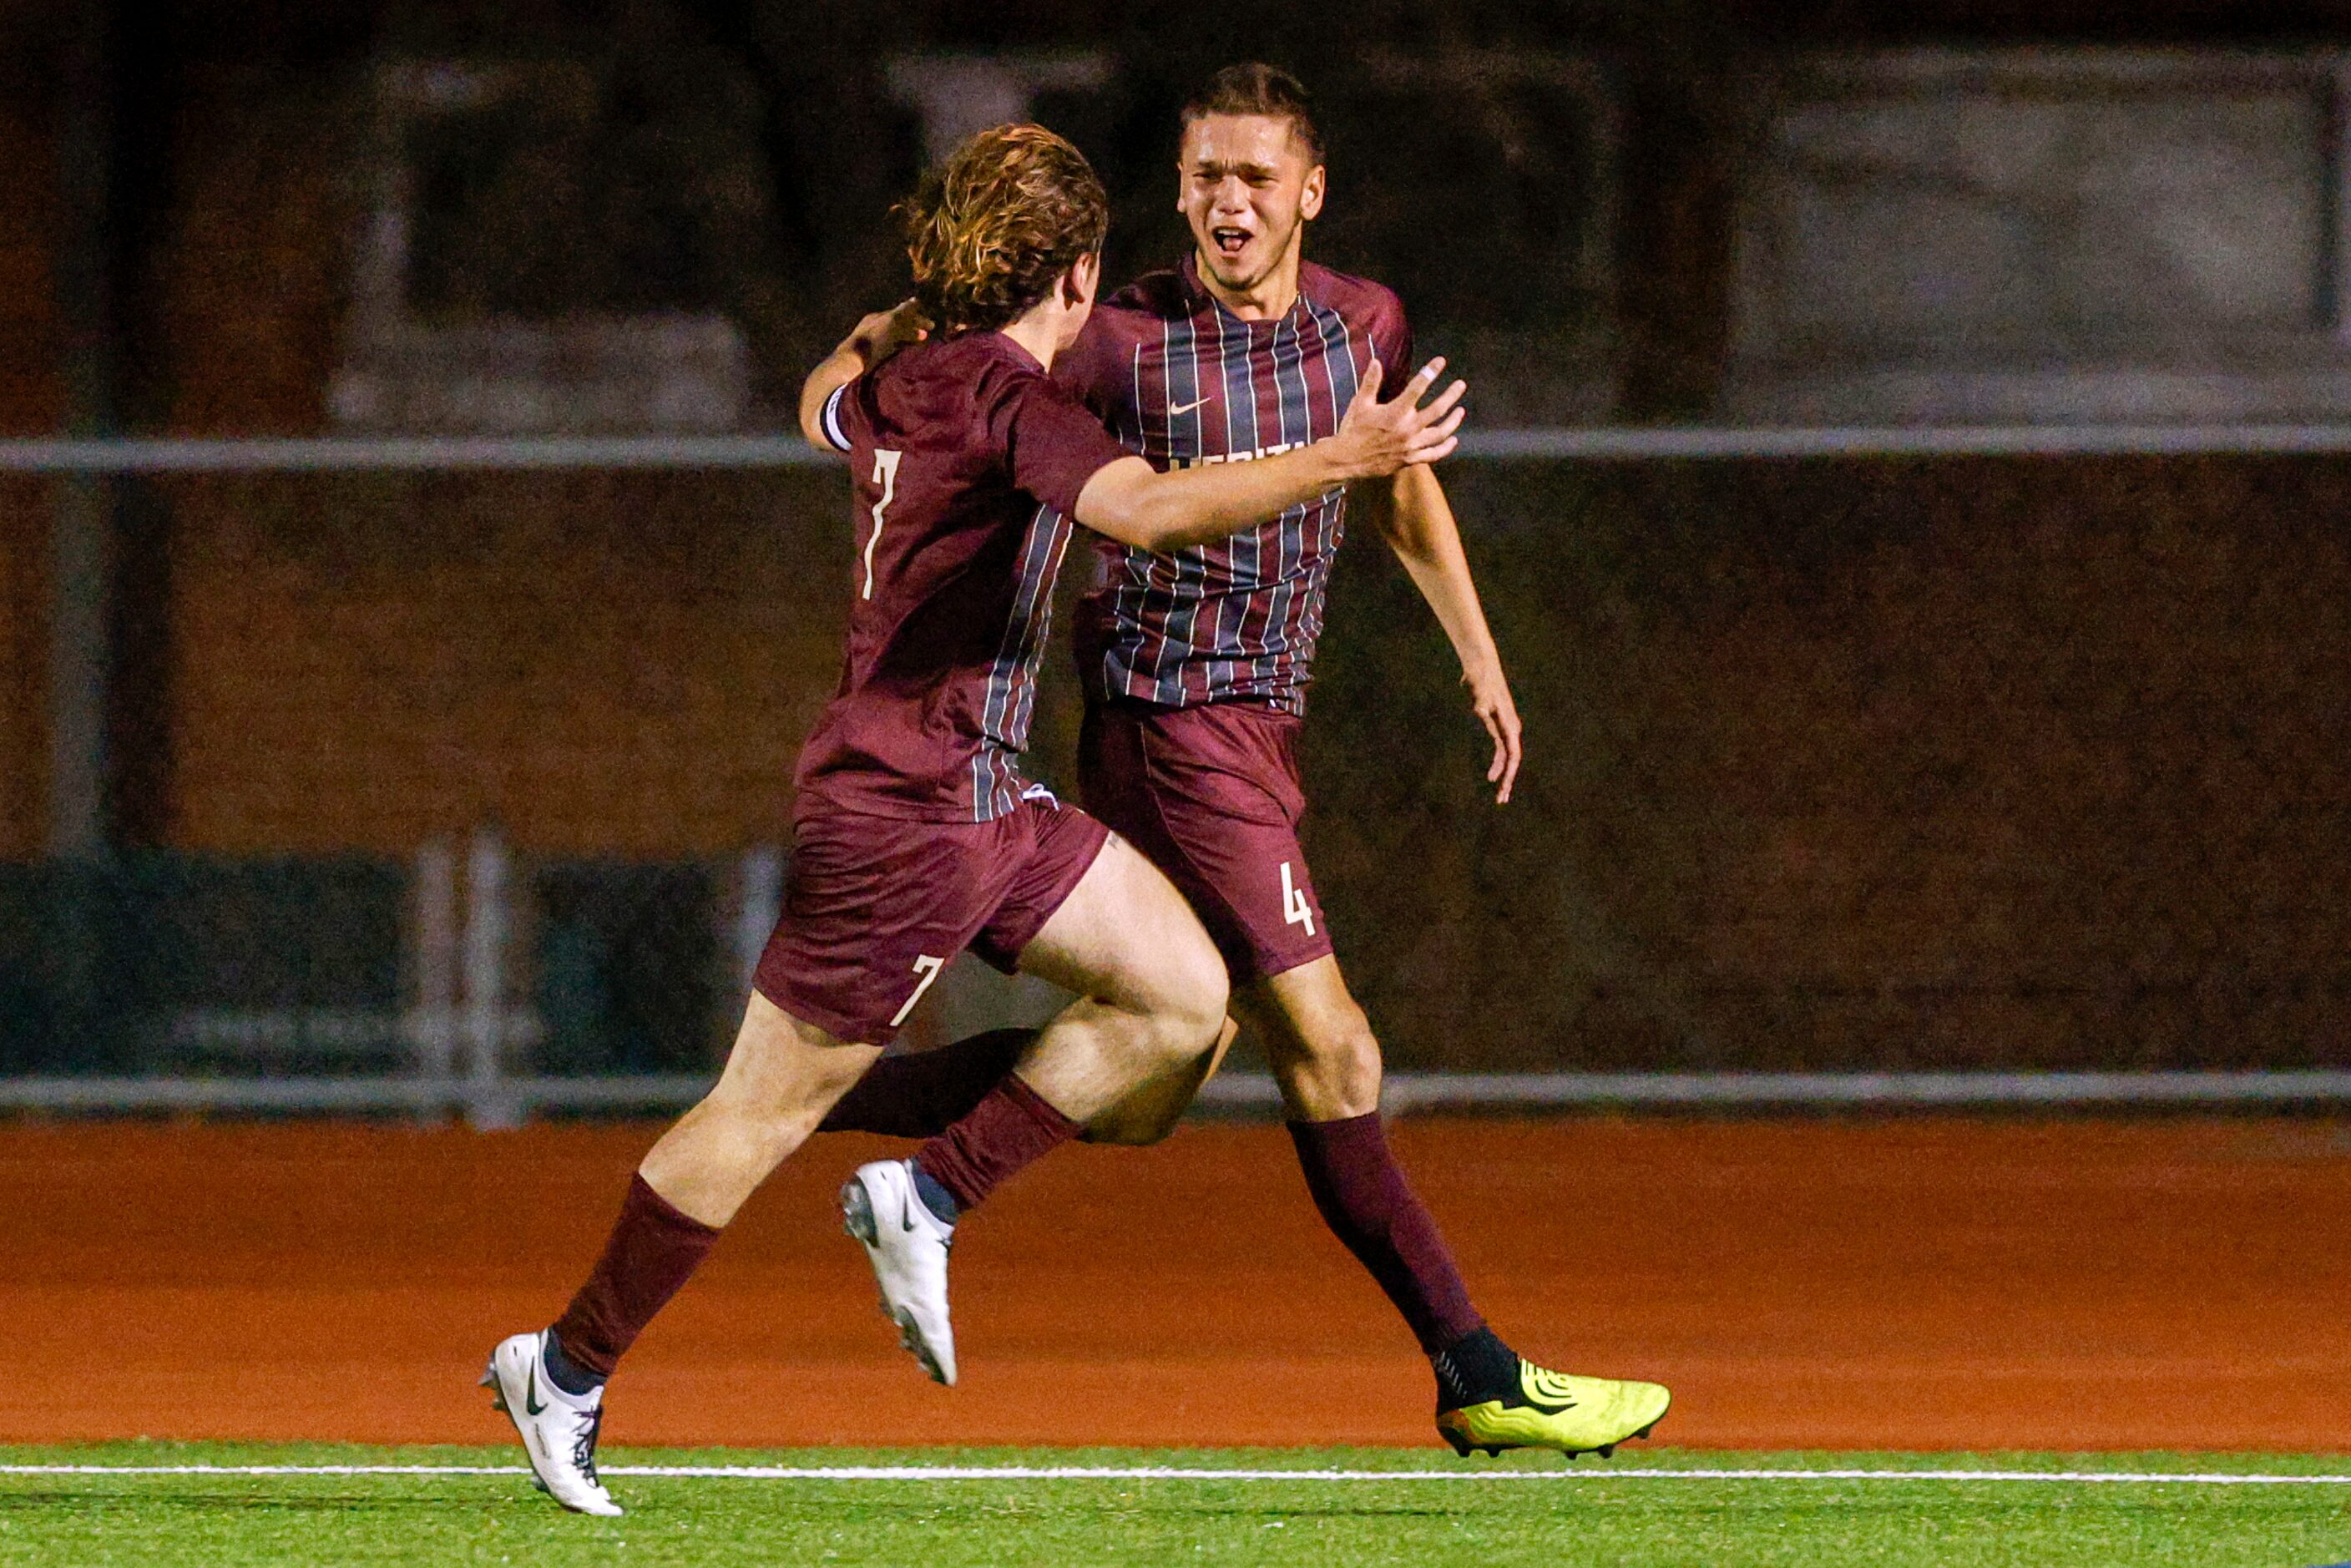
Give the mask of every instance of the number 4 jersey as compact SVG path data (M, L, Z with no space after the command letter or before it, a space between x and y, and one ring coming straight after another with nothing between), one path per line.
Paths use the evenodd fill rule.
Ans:
M1297 766L1298 730L1330 566L1342 537L1344 492L1335 491L1213 545L1160 557L1098 539L1095 577L1079 608L1079 666L1089 695L1078 768L1086 809L1151 857L1194 905L1239 985L1329 956L1332 944L1296 831L1305 805ZM1243 321L1207 293L1189 257L1180 269L1146 276L1103 305L1056 372L1135 452L1161 468L1259 458L1332 434L1374 356L1391 386L1410 375L1411 345L1400 305L1387 289L1309 264L1301 267L1300 298L1276 320Z
M1028 787L1018 770L1033 709L1037 668L1050 626L1052 591L1080 491L1096 471L1126 455L1096 417L1048 377L1029 352L999 332L977 332L913 346L837 392L822 411L826 437L850 457L857 517L847 649L840 685L801 752L796 783L805 802L917 821L987 821L1012 813Z
M1054 364L1054 379L1077 393L1132 451L1161 469L1260 458L1333 434L1363 374L1376 356L1390 396L1411 374L1412 342L1400 303L1386 287L1309 263L1301 265L1299 298L1278 319L1242 320L1201 286L1194 257L1176 269L1147 275L1098 308L1076 346ZM1077 614L1080 668L1091 696L1129 698L1176 708L1233 699L1301 713L1330 567L1343 538L1344 490L1336 490L1222 541L1165 557L1098 538L1095 575Z

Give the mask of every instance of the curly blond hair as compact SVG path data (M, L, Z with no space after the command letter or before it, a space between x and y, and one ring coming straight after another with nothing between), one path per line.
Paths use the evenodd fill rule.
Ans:
M945 335L1002 328L1044 299L1057 280L1082 257L1101 252L1109 213L1103 187L1081 153L1065 139L1035 124L1010 124L972 135L901 207L916 298Z

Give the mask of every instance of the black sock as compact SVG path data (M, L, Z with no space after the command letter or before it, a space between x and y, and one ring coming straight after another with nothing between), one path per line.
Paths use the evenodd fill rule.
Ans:
M584 1396L598 1386L603 1380L591 1372L576 1364L565 1354L556 1334L549 1329L543 1337L542 1362L550 1381L562 1392L575 1397Z
M952 1226L959 1219L959 1205L946 1187L923 1167L918 1160L909 1162L916 1192L927 1209L943 1223Z
M1520 1397L1520 1358L1489 1327L1480 1327L1436 1353L1430 1359L1437 1378L1439 1411L1457 1409L1490 1401L1516 1402Z

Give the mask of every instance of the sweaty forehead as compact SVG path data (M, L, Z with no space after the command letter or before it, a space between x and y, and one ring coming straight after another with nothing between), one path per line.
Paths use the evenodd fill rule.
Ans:
M1205 163L1227 167L1255 166L1277 171L1308 167L1310 154L1288 116L1208 114L1186 124L1179 162L1187 171Z

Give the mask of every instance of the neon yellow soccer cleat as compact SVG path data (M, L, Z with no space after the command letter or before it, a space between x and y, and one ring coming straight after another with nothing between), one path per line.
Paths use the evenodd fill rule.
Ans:
M1504 1449L1539 1448L1561 1450L1571 1458L1588 1451L1608 1456L1625 1439L1646 1437L1671 1404L1668 1389L1656 1384L1580 1376L1553 1372L1520 1359L1519 1397L1489 1401L1438 1413L1437 1427L1460 1456L1477 1450L1497 1455Z

